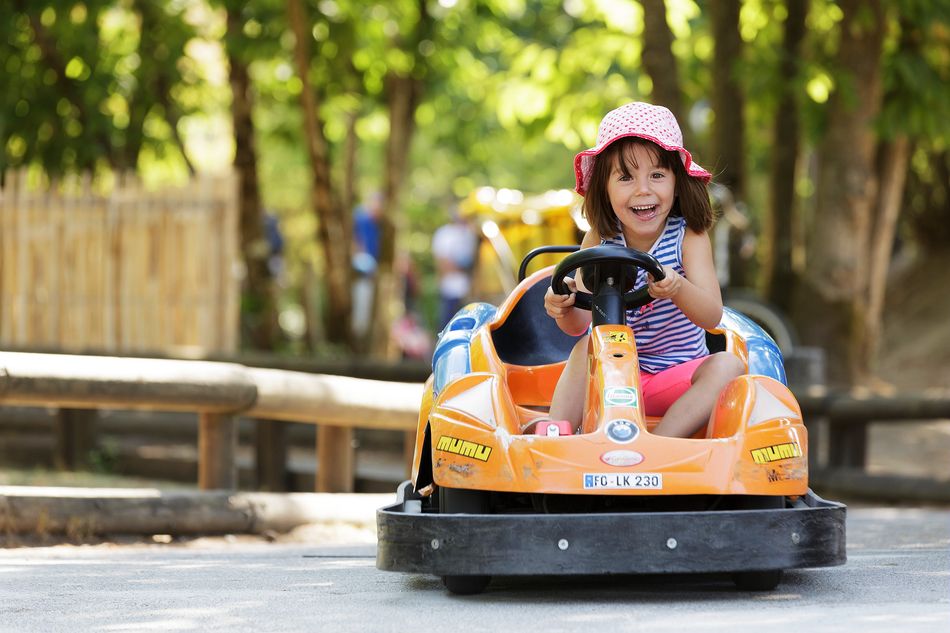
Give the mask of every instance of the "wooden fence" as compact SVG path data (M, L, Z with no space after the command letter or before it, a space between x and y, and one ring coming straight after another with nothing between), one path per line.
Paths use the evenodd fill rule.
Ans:
M105 192L88 175L51 182L25 171L6 173L0 193L0 347L120 353L184 353L233 352L238 344L240 266L236 175L200 177L180 187L146 190L133 174L120 174Z
M238 414L266 421L288 421L318 424L316 486L319 491L353 491L354 468L352 434L354 427L414 431L423 391L422 384L311 374L305 372L249 367L236 363L158 359L138 359L0 352L0 406L42 406L69 409L128 408L198 412L198 485L203 489L235 489L237 482L235 455ZM809 428L810 479L822 488L854 495L898 500L950 502L950 480L871 474L866 471L867 426L873 424L950 419L950 393L946 390L889 396L859 392L834 392L817 386L795 391ZM68 427L83 424L81 420L65 420L57 440L64 444L77 442ZM818 424L828 424L828 451L819 450ZM400 381L416 378L394 368ZM823 464L817 459L823 451L829 456ZM79 442L78 448L90 448L90 442Z
M242 366L234 363L139 358L0 352L0 405L57 407L68 410L111 408L193 412L198 414L198 484L201 489L235 489L236 485L237 414L268 421L290 421L317 424L317 489L329 492L350 492L353 488L354 468L352 432L355 427L406 431L414 429L423 392L423 384L389 382ZM60 439L91 448L91 443L81 437L85 423L81 416L71 416L59 430Z

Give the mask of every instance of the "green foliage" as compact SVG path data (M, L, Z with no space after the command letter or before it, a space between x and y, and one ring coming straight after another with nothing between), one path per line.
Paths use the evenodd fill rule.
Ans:
M650 82L640 71L641 6L633 0L606 3L588 0L515 0L426 2L434 27L417 46L422 64L414 63L407 38L420 17L417 0L362 2L309 0L313 54L310 78L319 92L326 133L337 165L346 139L346 117L356 114L361 193L381 186L381 150L389 129L384 98L387 73L414 74L426 82L418 111L413 166L413 195L438 206L480 184L536 189L571 186L570 155L592 141L602 112L632 98L649 98ZM168 108L183 120L222 117L228 104L219 49L225 34L220 7L232 9L242 28L230 47L251 64L259 104L254 116L261 135L262 182L270 206L299 209L306 198L306 163L301 141L300 82L294 72L285 0L210 0L206 3L177 0L47 0L38 3L21 1L0 10L5 72L0 75L0 129L5 167L37 162L54 171L120 162L129 151L147 151L155 162L181 162L169 125ZM801 87L811 138L820 135L823 102L842 80L831 65L842 11L833 0L812 0L808 21L807 56L802 77L781 77L777 69L785 7L781 0L747 0L742 6L741 33L748 47L740 71L747 94L752 172L763 170L769 154L768 131L778 88L790 81ZM886 89L890 97L879 123L882 137L898 131L941 142L948 136L948 2L892 0L894 28L888 51ZM702 105L708 90L712 43L704 9L690 0L667 1L687 103ZM901 34L911 30L918 50L908 52L899 46ZM701 115L694 122L700 157L706 136ZM44 49L38 27L53 47ZM135 166L140 157L125 157Z
M2 168L38 163L51 173L102 167L135 168L143 151L160 161L178 160L180 170L185 164L173 129L179 119L203 106L201 99L192 97L203 81L195 61L185 49L195 36L194 27L186 20L185 7L177 1L160 4L142 0L124 2L104 0L27 2L22 0L0 8L4 72L0 74L0 138Z
M917 0L903 0L894 4L898 18L888 48L887 62L884 80L885 101L878 128L880 136L888 138L896 134L905 134L937 149L945 147L950 136L950 2L924 2Z
M350 120L355 118L357 195L361 198L383 187L384 147L389 131L386 77L411 75L422 82L403 208L409 220L407 243L425 271L429 234L445 219L447 206L481 184L533 191L573 187L572 155L593 142L601 115L630 99L650 99L651 82L641 71L642 6L634 0L365 0L304 0L312 22L309 78L316 90L321 111L307 114L300 110L301 80L296 76L286 0L18 0L0 7L0 168L38 163L51 172L132 165L163 178L184 176L187 155L199 169L222 169L231 161L225 45L250 65L256 95L259 168L265 206L280 213L287 238L291 287L304 283L299 262L314 262L313 219L307 207L312 180L302 134L304 117L318 116L330 145L335 180L340 183ZM739 71L747 99L747 136L753 210L764 208L764 183L771 154L771 127L780 88L792 82L801 98L806 138L812 145L823 135L825 103L834 90L847 90L847 79L833 66L842 11L835 0L810 0L801 76L784 78L779 72L782 26L787 10L783 0L744 0L739 30L747 47ZM889 0L890 28L885 60L885 104L876 128L881 138L907 133L923 153L945 151L950 133L950 3L921 0ZM707 151L712 42L705 3L692 0L666 0L688 117L692 148L700 162ZM234 40L225 42L224 7L241 23ZM424 11L432 26L416 32ZM927 169L928 161L915 158L914 169Z

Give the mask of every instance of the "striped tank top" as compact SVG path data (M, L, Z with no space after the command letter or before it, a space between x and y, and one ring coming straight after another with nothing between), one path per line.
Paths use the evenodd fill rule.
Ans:
M626 315L627 325L634 331L641 370L652 375L678 364L708 355L704 330L690 321L670 299L660 299L635 310L627 310ZM664 231L649 251L661 264L672 266L676 272L686 277L682 262L682 246L686 228L685 218L669 216ZM624 237L621 233L613 237L602 239L601 243L626 246ZM645 286L647 282L645 271L639 269L635 289Z

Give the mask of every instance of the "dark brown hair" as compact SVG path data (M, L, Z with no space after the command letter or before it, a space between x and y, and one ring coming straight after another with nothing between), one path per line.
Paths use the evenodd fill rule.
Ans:
M607 183L615 162L619 160L622 173L629 175L631 158L626 149L635 145L641 145L655 153L659 166L671 170L675 176L675 198L670 215L684 217L689 228L695 232L704 232L711 228L715 220L706 183L688 174L678 151L669 151L648 140L637 137L627 137L614 142L595 157L583 205L583 213L590 225L605 239L621 233L620 223L612 208L607 191Z

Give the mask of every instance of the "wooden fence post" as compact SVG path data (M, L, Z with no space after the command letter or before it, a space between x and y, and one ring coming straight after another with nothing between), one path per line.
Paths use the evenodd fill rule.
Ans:
M353 445L353 428L341 427L320 424L317 429L317 455L316 492L354 492L355 465Z
M237 489L237 482L236 452L238 435L236 421L233 415L216 413L199 412L198 454L199 488L203 490L228 489Z
M861 421L844 423L836 420L833 416L829 414L828 425L828 467L851 467L859 469L863 469L865 465L867 449L867 421Z
M96 447L96 440L95 429L98 410L92 409L80 409L60 408L57 413L55 421L54 460L57 469L71 471L88 469L90 465L90 454Z
M288 446L287 432L289 423L269 420L256 419L254 423L255 469L257 489L270 492L286 492L288 488L288 470L287 466Z

